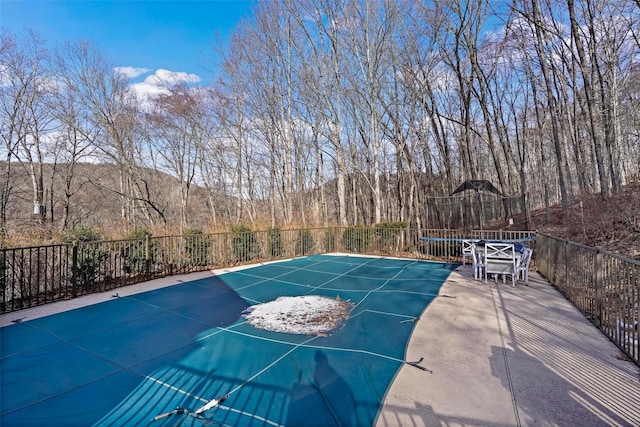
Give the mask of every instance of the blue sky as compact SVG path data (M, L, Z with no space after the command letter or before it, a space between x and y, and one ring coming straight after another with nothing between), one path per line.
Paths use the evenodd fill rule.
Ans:
M216 31L227 36L243 16L249 16L255 2L250 0L205 0L191 1L163 0L114 0L110 1L72 0L61 1L47 0L0 0L0 25L3 31L20 33L27 29L36 30L40 36L53 45L68 41L86 39L94 43L116 67L130 67L144 73L134 77L132 81L141 81L160 69L188 74L194 79L196 74L204 84L212 79L212 74L207 70L215 67L212 45Z

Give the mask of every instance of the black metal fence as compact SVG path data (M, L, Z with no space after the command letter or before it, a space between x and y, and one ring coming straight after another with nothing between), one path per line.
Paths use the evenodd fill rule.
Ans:
M545 277L597 327L613 341L622 351L636 363L640 365L640 342L639 331L640 305L640 261L635 260L569 241L538 233L536 237L537 251L536 259L538 270Z
M460 261L462 238L510 240L530 240L527 245L535 247L534 258L536 268L637 364L640 359L638 324L640 313L640 262L568 241L529 231L483 231L361 227L288 229L287 230L247 231L210 234L193 234L182 236L148 237L141 239L74 243L18 248L0 249L0 313L6 313L92 293L102 292L157 278L173 275L321 253L354 253L452 261Z
M421 230L421 236L419 239L419 244L422 252L436 259L441 259L449 261L460 259L462 250L461 239L490 240L510 241L515 242L519 241L526 242L527 246L535 250L535 232L531 231L491 230L474 230L470 231L451 229L429 229L425 230Z
M141 239L72 243L18 248L0 249L0 314L92 293L101 292L165 276L314 254L340 252L432 259L455 260L460 257L460 244L455 240L463 237L486 238L516 238L533 235L531 232L475 232L465 234L454 230L424 230L400 228L347 227L343 228L309 228L293 230L270 229L266 231L248 231L211 234L191 234L183 236L148 237Z

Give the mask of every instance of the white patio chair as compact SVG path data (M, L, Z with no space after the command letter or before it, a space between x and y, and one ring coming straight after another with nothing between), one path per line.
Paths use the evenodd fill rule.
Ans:
M517 266L516 259L516 253L512 244L496 243L485 243L484 270L484 279L487 280L488 275L493 274L497 283L497 275L503 275L503 282L506 282L506 275L511 275L512 280L512 284L515 288L516 280L516 270Z
M473 262L473 246L475 242L474 240L467 239L463 239L462 242L462 256L463 266L466 265L466 258L471 258Z
M528 285L528 278L529 266L531 261L532 255L533 250L529 248L524 248L522 255L519 260L518 264L516 268L516 278L520 278L522 272L522 278L525 282L526 285Z
M474 274L474 279L477 280L481 279L484 275L484 269L483 252L473 243L471 254L472 252L472 266Z

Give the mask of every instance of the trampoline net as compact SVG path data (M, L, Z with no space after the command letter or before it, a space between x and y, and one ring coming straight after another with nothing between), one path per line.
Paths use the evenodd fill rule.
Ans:
M405 360L405 349L416 320L437 295L443 283L457 265L410 260L320 255L253 267L126 297L1 328L1 406L0 425L15 426L129 426L203 426L220 425L243 426L352 426L373 425L387 389ZM252 327L241 314L246 307L285 296L319 295L351 301L354 307L343 327L324 337L271 332ZM228 397L200 414L194 412L215 398ZM426 371L415 370L417 375L429 375Z
M444 197L426 197L427 228L448 229L481 228L484 223L507 218L527 212L526 207L526 195L505 196L484 192L478 193L466 192Z

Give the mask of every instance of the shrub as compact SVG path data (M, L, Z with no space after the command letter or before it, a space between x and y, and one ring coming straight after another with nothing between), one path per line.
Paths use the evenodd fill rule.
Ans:
M396 229L394 230L404 229L408 228L408 223L403 221L401 222L394 222L382 223L376 224L375 228L378 229Z
M305 255L311 252L313 248L314 244L314 239L312 234L310 230L306 229L300 229L295 244L295 255Z
M342 238L342 243L345 250L352 252L365 252L369 247L371 243L373 231L371 228L363 226L345 227Z
M401 230L408 228L408 222L390 222L388 223L380 223L375 226L375 231L376 237L379 243L379 248L385 248L392 247L395 242L396 238L401 234Z
M62 236L62 243L74 243L74 249L71 254L72 274L76 284L81 289L91 289L99 279L100 268L103 263L109 257L109 251L104 249L98 244L91 243L103 240L102 234L94 228L84 226L75 228ZM76 247L76 242L87 243ZM76 254L74 259L74 253Z
M183 233L185 249L189 257L190 266L204 266L209 265L210 256L209 255L209 251L212 243L210 236L204 234L202 230L198 229L186 229Z
M268 237L268 247L269 253L271 257L281 257L284 253L284 249L282 239L281 231L279 227L275 226L269 228L267 233Z
M334 229L330 228L325 230L323 239L324 247L325 252L335 252L336 248L336 239Z
M121 249L121 255L124 260L124 264L123 268L126 274L145 274L149 272L149 267L148 263L152 263L155 259L158 250L156 241L150 241L148 259L147 254L146 241L152 237L152 233L147 228L136 228L129 233L126 238L130 242L126 242Z
M232 236L232 250L236 260L242 262L248 261L259 256L259 244L258 244L255 232L248 227L243 225L236 225L231 228Z
M103 235L96 229L92 227L84 226L80 226L68 231L61 236L62 243L72 243L76 241L79 242L91 242L103 240Z

